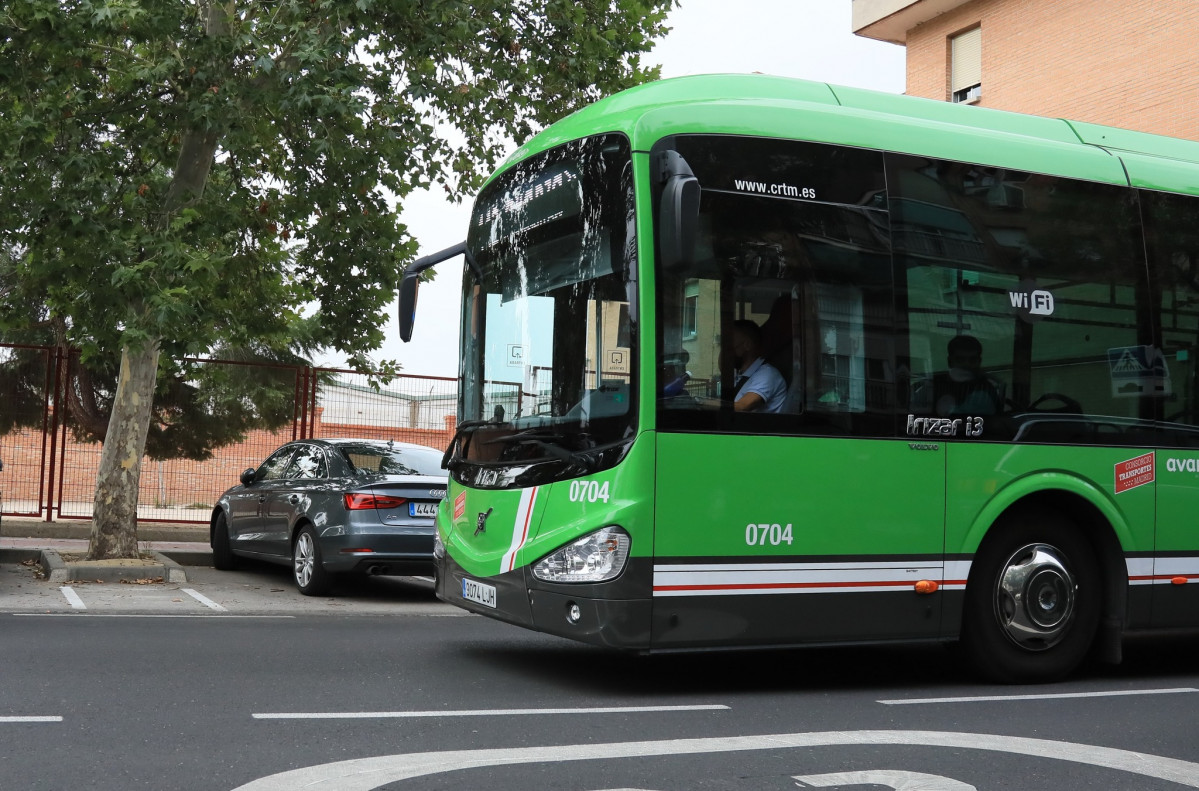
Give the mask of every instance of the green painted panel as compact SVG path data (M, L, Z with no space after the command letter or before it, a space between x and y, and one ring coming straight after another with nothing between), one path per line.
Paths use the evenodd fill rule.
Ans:
M653 551L653 434L644 432L621 463L607 471L537 487L503 490L466 488L452 481L446 506L438 514L438 526L448 553L471 575L487 577L524 566L592 531L608 525L621 525L632 537L631 556L650 556ZM478 530L479 515L489 511L483 531Z
M681 133L751 134L827 142L936 157L1109 183L1127 183L1118 160L1104 149L1108 146L1199 161L1193 142L1045 118L890 94L762 75L708 75L657 81L608 97L552 125L513 153L504 167L540 151L583 136L612 131L629 135L636 150L647 151L662 136Z
M1172 159L1124 152L1117 152L1126 167L1132 186L1151 190L1175 192L1191 195L1199 195L1199 164Z
M1194 552L1199 543L1199 452L1182 450L1160 450L1156 453L1157 465L1158 522L1156 548L1159 552L1180 551Z
M1093 504L1111 522L1124 551L1149 551L1154 547L1155 487L1152 481L1117 493L1117 477L1125 469L1121 466L1153 451L1128 448L953 443L948 449L947 470L946 547L949 553L972 553L995 520L1011 505L1032 494L1046 490L1068 492Z
M865 440L764 436L660 434L658 464L657 557L765 557L899 555L940 555L943 543L944 445L893 440ZM762 540L760 530L748 528L750 524L790 526L791 541L773 542L773 535ZM748 539L756 533L758 540L751 546Z
M1185 139L1169 137L1142 132L1075 121L1069 121L1069 125L1076 130L1079 139L1088 144L1103 147L1115 151L1121 155L1125 152L1137 152L1177 160L1199 163L1199 142Z

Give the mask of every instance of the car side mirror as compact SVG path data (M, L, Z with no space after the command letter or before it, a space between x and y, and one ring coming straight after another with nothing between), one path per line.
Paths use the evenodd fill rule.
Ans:
M256 468L246 468L240 475L240 482L245 486L250 486L255 480L256 472Z

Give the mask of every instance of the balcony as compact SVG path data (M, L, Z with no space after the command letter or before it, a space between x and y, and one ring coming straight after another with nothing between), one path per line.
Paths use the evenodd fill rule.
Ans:
M852 28L856 35L902 45L906 44L908 31L940 15L966 4L972 0L852 0Z

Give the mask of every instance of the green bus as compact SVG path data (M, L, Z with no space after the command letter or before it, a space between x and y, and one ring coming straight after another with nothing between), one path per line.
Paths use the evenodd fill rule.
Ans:
M758 74L667 79L614 95L560 121L518 148L477 197L465 243L410 265L401 283L401 337L411 338L419 271L463 253L459 423L445 458L452 482L437 517L437 595L470 611L554 635L635 652L925 641L958 642L985 676L1012 683L1062 678L1087 658L1118 662L1125 633L1199 628L1199 142Z

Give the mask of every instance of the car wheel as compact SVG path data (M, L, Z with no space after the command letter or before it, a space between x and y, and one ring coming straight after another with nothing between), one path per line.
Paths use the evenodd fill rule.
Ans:
M330 588L330 574L323 566L320 549L315 530L309 525L305 525L297 534L293 547L293 577L301 594L312 596L324 595Z
M996 526L997 532L982 545L967 583L961 639L972 662L987 678L1006 683L1031 683L1051 681L1068 675L1084 660L1096 633L1101 613L1101 575L1093 549L1072 522L1057 514L1022 515Z
M238 559L232 552L226 515L222 512L217 515L213 526L211 543L213 566L219 570L235 570L238 565Z

